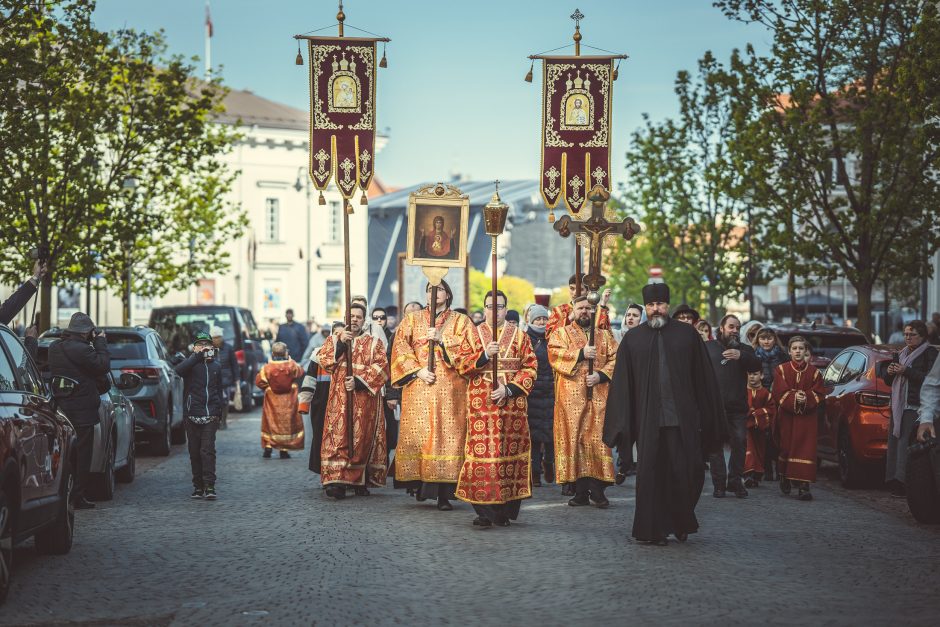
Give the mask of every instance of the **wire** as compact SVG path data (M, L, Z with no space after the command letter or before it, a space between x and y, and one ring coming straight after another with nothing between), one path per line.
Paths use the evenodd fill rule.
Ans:
M382 36L380 35L367 30L356 27L349 24L345 24L345 26L361 32L365 33L381 38Z
M570 47L574 46L573 42L572 44L568 44L549 50L537 53L530 56L536 57L542 55L559 50Z
M616 55L620 54L622 53L619 53L604 49L592 46L585 44L580 44L584 47L603 52Z
M340 23L335 23L337 24L334 24L317 29L304 32L305 33L300 33L301 36L322 31L330 28L334 28L338 26L339 24Z

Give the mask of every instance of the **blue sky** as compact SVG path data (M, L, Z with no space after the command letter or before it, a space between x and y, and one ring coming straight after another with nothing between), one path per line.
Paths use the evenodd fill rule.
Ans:
M675 114L677 107L672 85L679 69L692 69L705 50L711 50L721 59L748 42L766 49L767 35L758 28L729 21L706 0L472 0L346 0L347 23L389 37L387 70L380 70L378 84L378 126L389 130L390 141L376 163L376 173L385 183L401 187L421 181L446 179L453 171L477 179L537 178L539 163L540 85L538 67L532 84L522 81L529 67L528 55L571 43L573 23L568 17L577 6L584 14L581 43L631 55L621 66L614 96L612 163L614 183L625 182L625 153L630 133L641 125L644 111L656 120ZM306 110L309 106L306 68L295 66L296 43L291 36L335 23L335 0L212 0L211 9L215 32L212 41L212 65L221 65L225 84ZM94 19L98 28L165 29L171 53L203 57L205 0L99 0Z

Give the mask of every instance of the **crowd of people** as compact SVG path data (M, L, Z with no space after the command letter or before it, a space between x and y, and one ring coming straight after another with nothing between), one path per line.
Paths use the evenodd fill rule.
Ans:
M773 329L726 314L713 326L685 303L670 311L670 290L663 282L644 286L642 303L628 304L618 333L612 332L608 289L595 307L581 291L578 276L569 280L570 301L550 309L537 304L515 313L502 291L487 292L482 309L471 314L454 308L450 285L427 286L427 303L409 302L397 323L397 312L369 305L362 295L352 299L346 323L338 322L312 332L288 313L271 347L271 360L258 371L255 383L264 393L261 429L262 457L286 459L310 442L309 469L319 474L326 496L338 501L391 483L420 501L432 500L440 512L454 509L454 501L468 502L477 514L471 524L480 529L509 526L534 488L557 483L571 507L609 507L606 488L636 474L635 539L662 546L673 536L682 543L699 528L695 512L708 470L715 498L745 497L763 482L777 482L782 493L810 502L817 469L817 411L827 395L820 372L811 364L811 346L803 336L790 337L785 347ZM935 436L933 421L940 404L940 364L928 324L911 320L900 329L905 348L879 374L892 391L886 479L894 495L903 496L908 444ZM186 425L195 499L216 499L215 439L239 375L217 329L195 336L188 358L174 366L185 382ZM100 380L110 367L106 338L85 313L77 313L49 352L50 373L76 380L78 390L61 404L76 426L79 443L77 507L93 507L83 496L90 436L96 423ZM35 276L1 309L5 318L34 292L44 270L37 265ZM303 415L309 413L311 433L305 433Z

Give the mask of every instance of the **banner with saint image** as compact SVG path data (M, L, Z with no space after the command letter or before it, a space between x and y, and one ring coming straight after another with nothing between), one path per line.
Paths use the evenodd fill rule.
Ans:
M365 194L374 175L376 51L376 39L323 37L309 39L309 57L311 102L309 168L311 178L316 188L322 192L332 179L345 199L350 199L358 188Z
M601 56L543 57L542 150L540 181L541 194L547 206L553 209L562 201L570 212L577 213L585 206L588 190L599 184L610 190L610 152L613 57Z

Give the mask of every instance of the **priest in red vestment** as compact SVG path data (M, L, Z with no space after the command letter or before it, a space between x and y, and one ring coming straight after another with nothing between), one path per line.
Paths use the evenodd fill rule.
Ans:
M762 384L762 370L748 373L748 383L747 390L748 412L746 422L746 451L744 467L745 483L746 487L757 487L763 478L765 463L767 432L771 429L775 414L775 407L769 391Z
M469 407L464 461L459 475L456 491L457 498L471 503L478 515L473 524L483 529L508 525L517 518L522 499L531 498L531 480L530 471L531 443L527 418L527 396L532 389L537 373L538 363L527 334L519 329L517 323L506 323L507 297L502 291L485 295L486 320L475 328L484 351L477 361L475 370L471 373L468 394ZM494 391L491 361L495 356L497 360L497 386ZM496 307L497 333L493 333L491 319Z
M781 491L785 494L790 494L794 483L798 489L798 499L807 501L811 500L810 483L815 482L817 466L817 407L824 402L826 394L820 373L808 360L809 348L806 340L799 335L789 339L788 345L791 361L776 367L772 389L772 396L777 408L775 433L779 451L778 464Z
M355 303L350 306L349 327L329 337L318 352L318 361L321 368L330 373L332 382L328 397L320 452L321 464L321 482L325 486L327 495L337 499L344 499L347 487L352 487L357 496L368 496L368 486L384 486L386 478L386 444L382 389L388 377L388 362L384 344L377 337L362 333L367 313L363 305ZM352 392L352 416L353 442L350 451L347 411L348 394ZM352 345L352 371L347 370L346 352Z

